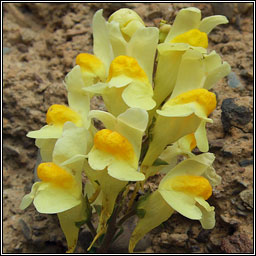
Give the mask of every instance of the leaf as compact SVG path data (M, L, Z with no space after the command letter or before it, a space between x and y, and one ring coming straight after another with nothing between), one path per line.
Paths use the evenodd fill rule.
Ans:
M145 214L146 214L146 210L144 209L136 209L136 215L140 218L144 218Z
M167 165L169 164L165 161L159 158L157 158L153 164L153 166Z

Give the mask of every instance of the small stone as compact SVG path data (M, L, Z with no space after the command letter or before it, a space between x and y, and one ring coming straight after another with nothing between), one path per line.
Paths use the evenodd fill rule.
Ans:
M232 88L237 88L242 86L240 81L236 74L234 72L230 72L228 76L227 75L228 81L228 85Z
M247 209L251 209L249 210L253 209L253 190L251 189L247 189L243 191L239 194L239 195L241 199L244 203Z
M7 47L3 47L3 54L7 54L11 52L11 49Z
M239 164L241 167L245 167L249 165L253 165L254 162L252 158L252 160L245 159L247 160L243 160L239 162Z
M6 157L18 157L20 154L20 152L14 147L10 145L3 145L3 152Z
M22 219L19 219L19 223L21 227L22 232L24 236L27 240L30 240L31 238L31 231L29 227L26 222Z
M186 234L170 234L168 239L170 244L174 246L183 247L186 245L186 241L188 240L188 235Z
M221 119L223 126L224 131L227 132L230 130L231 126L234 126L245 125L251 121L251 114L250 109L244 106L238 105L235 102L235 98L228 98L223 100L221 107L222 112L221 115Z

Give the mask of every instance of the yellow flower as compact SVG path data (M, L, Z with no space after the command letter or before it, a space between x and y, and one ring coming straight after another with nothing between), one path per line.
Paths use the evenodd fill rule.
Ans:
M91 140L89 132L84 128L78 128L75 124L68 122L64 124L62 137L58 139L54 147L53 153L52 162L41 163L38 167L37 172L40 181L33 184L31 192L23 197L20 208L25 209L33 202L38 212L42 213L51 214L57 213L60 221L60 223L67 240L69 249L72 253L74 249L77 241L79 228L75 227L75 223L85 219L85 208L82 190L82 178L81 174L86 155L90 149L91 145Z
M216 107L216 98L215 94L205 89L195 89L179 95L174 98L167 101L163 106L161 110L157 110L156 120L152 129L152 135L148 150L141 166L146 169L151 166L167 145L175 142L182 137L189 134L194 133L198 148L203 152L208 151L208 142L205 128L206 122L211 122L213 121L207 117ZM146 173L146 170L142 171Z
M221 15L216 15L205 18L201 20L201 12L198 8L190 7L189 8L185 8L179 11L169 32L164 42L182 43L191 44L189 45L207 48L208 42L207 34L211 32L217 25L229 23L226 17Z
M40 149L40 153L43 161L52 161L52 154L55 143L57 139L61 137L63 131L63 127L66 122L70 122L74 123L78 127L82 127L89 128L90 122L87 117L88 115L87 110L79 107L79 102L71 104L73 108L63 105L55 104L50 107L47 112L46 117L46 121L47 125L43 126L40 130L32 131L27 134L27 137L36 139L36 146Z
M130 108L123 113L116 117L107 112L94 110L90 112L90 117L98 119L105 125L106 129L103 129L95 133L94 138L94 145L88 155L88 165L85 169L86 174L92 183L96 183L100 185L102 200L102 208L97 233L88 249L88 251L99 237L106 232L108 219L109 219L113 211L116 199L121 190L127 185L128 181L142 181L146 177L142 173L138 171L138 167L141 149L142 138L148 123L148 115L146 111L138 108Z
M107 71L111 63L115 58L121 55L133 57L138 61L138 63L145 72L151 84L152 80L152 75L155 56L159 33L157 28L153 27L145 27L143 22L139 16L134 11L127 9L121 9L111 15L107 23L102 15L102 9L96 12L93 18L93 33L94 43L93 47L94 53L104 64Z
M140 28L144 28L145 26L143 21L139 15L134 11L130 9L126 8L121 8L110 16L108 20L109 23L113 22L113 21L118 23L121 31L126 41L129 41L130 39L136 31Z
M185 47L178 45L177 46L165 43L159 45L158 48L159 56L155 78L154 97L158 107L169 95L172 98L187 91L199 88L211 89L220 79L229 74L231 69L229 64L226 61L222 62L221 57L214 51L207 55L205 50L193 49L188 49Z
M178 164L175 168L170 167L168 172L164 178L160 182L158 190L154 192L147 198L138 205L138 209L142 209L145 213L144 217L139 219L135 229L132 234L129 246L129 252L133 252L135 246L140 239L148 232L168 219L174 211L176 211L188 218L195 220L199 220L204 229L212 229L215 224L215 216L214 207L210 206L206 201L212 194L212 186L215 186L220 183L221 178L216 173L212 166L214 159L213 153L205 153L187 159Z
M88 155L88 162L91 168L95 170L104 170L106 167L109 175L116 179L123 181L140 181L145 179L144 175L140 172L138 172L138 165L142 141L142 137L147 126L148 120L148 115L146 111L138 108L130 108L116 118L111 113L100 111L91 111L90 117L99 119L104 124L106 128L97 132L94 136L94 145Z

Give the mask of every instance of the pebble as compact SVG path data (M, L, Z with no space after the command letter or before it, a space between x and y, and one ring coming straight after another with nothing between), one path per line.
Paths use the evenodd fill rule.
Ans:
M30 240L31 238L31 231L29 227L26 222L22 219L19 219L19 223L21 227L22 232L24 236L27 240Z
M188 240L188 235L186 234L170 234L168 239L170 243L176 246L183 247L186 245L186 241Z
M247 160L243 160L239 162L239 164L241 167L245 167L251 165L253 165L253 161L254 162L252 158L252 160L246 159Z
M253 209L253 190L251 189L245 189L247 190L243 190L239 195L241 199L244 203L246 208L249 210Z
M227 98L223 100L221 107L222 112L221 113L221 119L224 131L227 132L230 130L231 126L234 126L245 125L251 121L251 114L250 109L244 106L235 104L235 99L237 98Z
M4 55L10 53L11 51L11 49L7 47L3 47L3 53Z
M235 73L236 72L230 72L227 77L228 79L228 85L232 88L238 88L242 86L242 85L239 79Z

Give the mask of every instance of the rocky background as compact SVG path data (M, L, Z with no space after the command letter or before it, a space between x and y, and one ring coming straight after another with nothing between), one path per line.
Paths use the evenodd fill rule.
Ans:
M67 103L63 80L75 63L75 56L82 52L92 53L92 33L91 24L93 15L96 10L103 8L106 18L119 8L127 7L135 10L149 26L157 26L162 18L169 22L173 21L178 10L192 5L201 9L203 17L215 14L225 14L231 22L227 25L218 26L209 36L209 50L215 50L232 66L232 72L212 89L217 96L218 105L211 117L215 122L207 127L210 146L210 151L216 155L214 166L218 174L222 176L222 184L216 187L208 203L216 207L216 227L212 230L203 230L199 222L187 219L179 214L175 214L167 221L150 233L137 250L148 253L253 253L253 247L253 88L253 4L213 3L215 4L139 3L19 3L12 4L4 3L3 14L3 253L64 253L66 249L65 238L59 226L57 216L40 214L31 206L23 212L18 208L23 196L29 192L34 181L33 171L36 163L37 151L33 140L26 137L27 132L38 129L45 124L45 113L50 105ZM80 234L80 238L76 252L84 254L91 238L84 226ZM111 249L113 253L125 252L128 238L124 237L119 239ZM102 108L102 102L96 98L92 104L92 108ZM154 176L147 185L147 189L152 189L158 177ZM126 228L131 230L132 224L128 223Z

